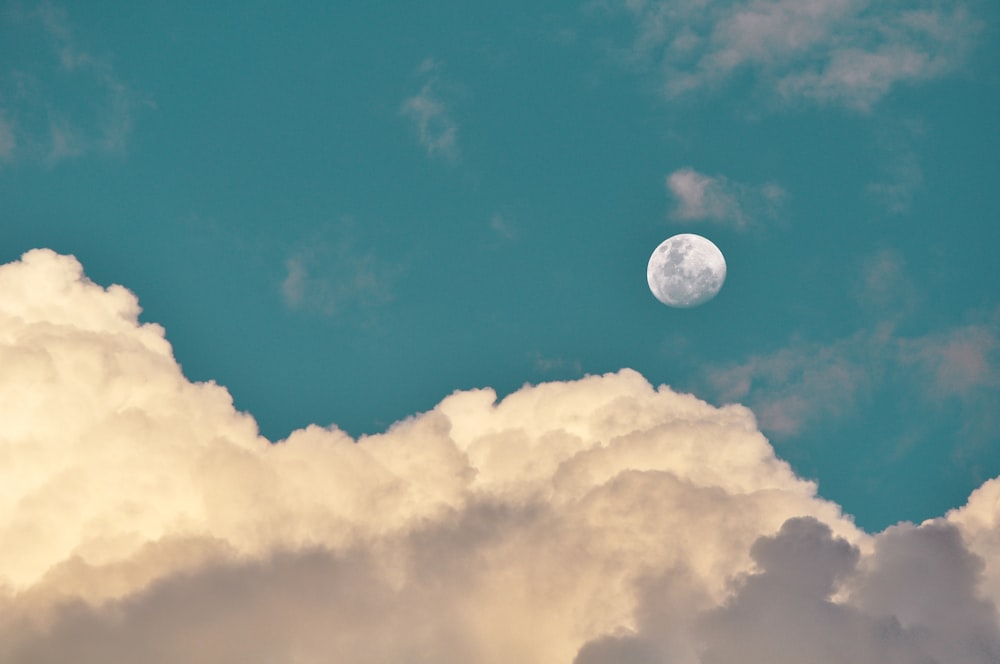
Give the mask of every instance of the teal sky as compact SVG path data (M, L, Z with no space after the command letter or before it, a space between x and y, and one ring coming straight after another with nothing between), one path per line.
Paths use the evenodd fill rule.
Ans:
M649 379L713 402L750 405L779 454L868 529L941 515L1000 470L1000 288L995 251L1000 238L1000 73L999 5L984 0L869 2L608 2L585 3L327 3L95 3L70 7L22 2L0 4L0 262L41 246L77 256L94 282L123 284L139 296L145 320L163 325L188 378L224 384L272 441L310 423L335 424L352 434L380 431L458 389L491 385L502 395L529 383L635 368ZM728 258L728 280L717 298L696 310L669 309L645 285L646 260L662 239L684 231L709 236Z

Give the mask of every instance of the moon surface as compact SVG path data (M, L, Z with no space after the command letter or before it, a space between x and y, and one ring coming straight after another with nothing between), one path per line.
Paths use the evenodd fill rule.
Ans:
M649 287L655 297L664 304L674 307L687 308L698 306L713 298L720 290L726 278L726 263L723 254L713 242L697 234L679 234L666 239L653 252L648 262L647 277Z

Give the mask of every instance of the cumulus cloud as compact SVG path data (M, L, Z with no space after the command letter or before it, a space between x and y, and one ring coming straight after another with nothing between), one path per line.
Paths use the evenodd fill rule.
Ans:
M947 74L959 66L979 29L979 23L971 17L964 3L943 3L936 0L918 0L908 3L880 3L869 0L741 0L737 2L676 0L638 1L626 0L623 7L635 24L635 36L628 55L634 61L656 65L664 73L663 90L672 97L723 85L743 72L751 72L760 89L789 103L803 101L867 110L898 85L921 83Z
M729 224L741 229L763 216L774 217L786 195L783 189L775 183L768 183L758 187L730 181L723 175L709 176L698 172L691 168L683 168L668 174L665 184L678 203L672 215L676 219L686 221L703 220Z
M11 6L0 15L0 35L9 30L35 32L38 42L48 45L47 58L40 58L35 50L22 52L16 48L9 54L8 69L0 71L0 98L4 105L0 109L0 159L28 158L50 165L88 154L120 154L125 150L134 126L135 113L140 101L134 91L120 79L115 70L110 56L94 54L79 44L66 11L48 2L30 11ZM12 40L16 45L24 40Z
M452 161L458 159L460 152L458 142L458 125L448 104L443 97L439 72L441 64L432 59L426 59L418 69L424 81L420 92L404 100L399 111L413 123L420 143L430 157L442 157Z
M501 400L489 389L455 392L431 410L401 421L384 433L354 440L336 428L307 427L274 444L260 436L252 416L235 410L227 390L213 383L192 383L183 376L159 325L140 323L137 298L121 286L102 287L89 281L74 258L38 249L0 269L0 531L0 661L295 662L343 661L596 662L722 662L736 648L759 661L789 639L801 661L996 661L996 619L990 585L981 585L982 557L998 554L994 543L976 538L990 511L973 495L962 526L937 523L866 535L775 454L749 410L737 404L720 408L647 381L634 370L525 387ZM898 659L868 659L862 644L887 634ZM836 658L832 651L806 651L808 639L848 647L855 659ZM970 533L976 553L968 551L958 533Z

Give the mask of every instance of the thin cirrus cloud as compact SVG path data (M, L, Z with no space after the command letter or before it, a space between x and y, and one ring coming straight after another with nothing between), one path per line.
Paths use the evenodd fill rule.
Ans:
M441 63L428 57L418 68L418 72L423 81L423 85L418 93L405 99L399 111L412 122L420 143L430 157L446 159L452 161L459 159L458 125L449 106L444 97L440 75Z
M902 334L903 324L920 305L920 297L903 256L897 250L881 249L861 261L854 293L859 305L875 321L844 337L825 342L794 341L769 353L756 354L740 361L711 368L707 373L710 386L723 401L739 401L752 406L766 432L777 437L792 436L824 420L852 415L861 406L871 402L874 395L890 391L909 395L915 403L937 404L960 403L971 420L995 421L985 415L994 410L1000 391L1000 310L969 312L966 322L921 334ZM968 438L982 437L978 432Z
M756 412L765 431L779 437L790 436L826 418L850 415L860 404L869 402L874 393L888 389L889 381L905 377L905 385L927 404L958 401L974 412L993 409L1000 384L1000 325L996 314L971 323L924 335L902 336L889 323L861 330L850 336L827 343L795 342L770 354L754 355L740 362L715 368L709 372L709 381L723 400L747 402Z
M634 62L656 64L664 74L662 88L668 96L675 97L720 86L741 72L752 72L760 89L788 103L806 102L839 105L865 112L895 87L922 83L950 73L961 63L981 27L962 2L945 3L929 0L906 3L880 3L869 0L743 0L736 2L672 0L627 2L623 3L635 26L635 36L627 56Z
M988 481L948 517L867 535L779 458L743 406L716 407L663 386L655 388L634 370L526 387L499 401L491 389L459 391L382 433L354 440L336 428L309 426L274 444L260 436L252 416L235 410L227 390L213 383L192 383L184 377L160 326L139 322L139 301L122 286L102 287L88 280L76 259L37 249L0 268L0 650L0 661L142 661L146 662L317 661L631 662L917 662L985 664L1000 658L996 602L1000 595L1000 545L996 533L998 481Z
M348 217L339 224L335 238L316 237L308 246L291 252L285 262L284 276L280 284L280 295L287 308L293 311L311 311L330 316L342 314L346 310L370 310L393 300L393 285L402 268L382 260L371 250L367 250L360 246L355 236L353 220Z
M52 166L66 160L90 154L120 154L125 151L134 126L136 109L140 101L134 91L120 79L107 55L97 56L79 45L66 11L46 2L31 11L12 7L0 14L0 32L10 30L36 32L39 42L48 44L47 58L39 59L35 52L13 50L0 74L0 157L7 162L24 159ZM65 104L66 90L74 90L72 98L81 99L79 89L88 90L92 103Z
M924 173L915 146L917 139L925 133L923 123L915 118L897 123L890 128L881 130L876 136L876 141L884 155L881 160L879 177L868 185L867 191L885 210L893 214L903 214L909 212L912 207L914 199L924 184Z
M706 221L729 225L742 230L764 218L776 218L787 193L774 182L758 186L731 181L723 175L709 176L688 167L671 172L666 178L666 186L677 203L671 215L674 219L685 221Z

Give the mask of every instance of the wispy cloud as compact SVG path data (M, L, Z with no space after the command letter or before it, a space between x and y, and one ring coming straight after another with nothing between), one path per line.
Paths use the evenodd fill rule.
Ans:
M860 264L855 289L858 302L871 313L887 321L895 321L912 312L919 303L919 294L910 276L905 260L899 251L891 249L883 249L865 258Z
M12 8L0 14L1 30L36 31L39 42L49 44L49 58L40 60L36 54L14 50L7 61L8 68L0 74L0 158L37 160L50 165L88 154L120 154L124 152L133 129L138 96L117 76L109 55L98 56L78 44L66 10L46 2L31 11Z
M0 662L100 661L198 664L223 661L437 661L601 664L656 661L832 664L937 661L953 664L994 664L1000 655L996 606L1000 566L995 483L987 483L947 520L897 526L869 536L777 456L748 409L734 404L720 408L647 381L633 370L524 387L500 400L492 389L459 391L377 435L353 439L334 427L310 426L275 444L260 437L252 416L235 411L230 393L215 383L191 383L177 364L162 327L139 323L139 302L125 287L95 285L74 258L36 249L0 270L0 562Z
M960 402L971 412L986 412L994 408L1000 396L1000 321L995 314L979 321L924 335L904 336L897 333L891 322L857 332L849 337L827 343L795 342L770 354L755 355L741 362L716 368L709 373L710 381L723 401L737 401L749 404L757 414L763 430L778 437L787 437L815 425L853 414L860 404L868 402L874 393L891 389L932 407L949 402Z
M709 373L710 381L723 401L745 402L752 406L759 419L762 429L770 435L785 437L795 434L820 419L842 416L853 411L859 399L867 398L878 378L878 358L882 358L886 340L866 332L829 344L797 342L769 354L756 355L736 364L716 368Z
M330 316L342 314L346 311L367 312L392 300L392 285L401 269L379 259L373 251L362 247L355 236L353 220L345 219L331 236L324 235L314 238L309 244L292 252L285 260L285 275L280 284L280 292L286 307L296 311L314 311Z
M17 144L14 129L10 122L5 118L3 114L0 114L0 161L10 161L14 156Z
M458 159L460 155L458 140L458 124L454 118L450 107L443 97L440 75L441 64L433 59L426 59L417 70L424 81L419 93L404 100L400 112L413 123L420 143L431 157L441 157L453 161Z
M924 174L917 152L914 148L914 142L925 130L922 122L912 119L907 121L894 123L891 127L882 129L877 136L877 143L882 153L880 167L881 173L879 179L868 185L868 192L891 214L903 214L909 212L915 195L924 183Z
M514 240L519 236L516 228L510 220L499 212L495 212L490 218L489 227L493 234L503 240Z
M912 151L896 155L886 169L886 177L869 185L868 189L889 212L896 214L908 212L911 208L913 196L923 183L923 170L916 155Z
M684 221L708 221L727 224L742 229L763 217L775 217L786 196L785 191L775 183L753 186L731 181L722 175L710 176L698 172L691 168L682 168L668 175L666 179L666 186L678 203L672 213L673 218Z
M959 66L981 27L969 14L964 3L945 4L934 0L919 0L909 3L880 3L869 0L740 0L731 3L712 0L626 1L622 4L635 23L635 36L628 53L631 61L655 65L663 73L662 88L668 96L679 96L720 86L741 72L752 72L760 89L789 103L806 102L841 105L864 112L898 85L920 83L945 75Z

